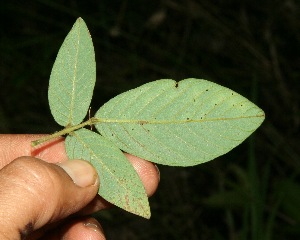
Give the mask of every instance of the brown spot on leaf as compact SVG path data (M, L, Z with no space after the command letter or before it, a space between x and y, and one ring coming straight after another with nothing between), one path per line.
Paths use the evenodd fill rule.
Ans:
M143 125L149 123L148 121L142 120L137 122L139 123L137 124Z

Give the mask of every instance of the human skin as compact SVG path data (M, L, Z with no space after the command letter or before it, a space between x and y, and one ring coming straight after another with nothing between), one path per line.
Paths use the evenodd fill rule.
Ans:
M105 239L104 233L99 222L87 215L112 206L97 194L101 181L98 177L96 170L87 161L79 160L68 161L64 145L64 138L58 138L37 148L31 148L31 142L46 135L0 135L0 239L60 239L69 240L86 239L95 240ZM152 163L128 154L125 154L142 180L148 196L152 195L158 186L159 174L157 167Z

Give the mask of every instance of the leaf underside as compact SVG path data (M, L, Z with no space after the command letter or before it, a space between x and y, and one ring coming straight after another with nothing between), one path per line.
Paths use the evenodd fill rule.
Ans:
M98 134L86 129L80 129L67 136L65 143L68 156L72 159L83 159L89 161L97 170L100 180L99 195L111 203L128 211L146 218L150 218L150 210L147 196L143 185L137 173L120 149L119 149L112 143Z
M96 78L96 67L93 43L87 27L83 19L78 18L73 27L65 39L59 51L51 72L49 84L48 95L49 103L51 112L56 122L62 126L67 126L79 124L85 117L91 101Z
M229 89L205 80L193 79L186 79L179 82L166 79L148 83L119 95L109 101L100 108L95 116L99 122L95 127L102 135L124 151L156 163L177 166L190 166L206 162L226 153L242 142L261 125L265 116L262 110L244 97Z
M65 39L59 51L50 76L48 95L50 110L56 122L62 126L67 127L62 132L71 134L67 136L65 142L67 154L70 159L84 159L91 162L98 171L100 182L99 194L109 202L128 211L146 218L150 218L150 212L148 200L144 187L138 175L121 150L156 163L174 166L190 166L206 162L226 153L241 143L260 126L265 117L264 112L254 104L239 94L229 89L205 80L193 79L186 79L179 82L167 79L160 80L148 83L119 95L109 101L98 110L94 118L81 124L88 110L91 100L96 79L96 67L93 43L86 24L82 19L78 18L73 27ZM86 129L74 130L93 122L101 135Z

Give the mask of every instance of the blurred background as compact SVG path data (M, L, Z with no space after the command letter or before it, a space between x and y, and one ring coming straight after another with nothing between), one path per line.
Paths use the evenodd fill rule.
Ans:
M269 1L235 0L154 0L150 1L124 0L81 1L77 0L52 1L48 0L22 1L1 1L0 6L0 133L50 133L60 129L51 116L48 104L47 91L50 72L60 46L78 17L82 17L88 25L95 47L97 66L97 80L92 103L92 113L115 95L150 81L165 78L179 80L190 77L207 79L232 89L250 99L265 111L266 119L262 126L245 142L229 153L212 161L195 167L179 168L160 166L161 180L158 191L150 200L152 216L149 221L117 209L103 212L98 215L109 239L254 239L300 239L300 144L299 133L300 115L299 111L300 73L300 2L296 0Z

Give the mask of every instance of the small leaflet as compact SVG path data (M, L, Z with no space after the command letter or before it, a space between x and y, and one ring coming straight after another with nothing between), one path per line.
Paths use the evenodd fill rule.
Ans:
M113 204L125 210L146 218L150 218L150 210L147 196L143 185L137 173L130 162L127 159L120 149L119 149L112 143L98 134L84 128L74 132L66 138L66 150L70 159L83 159L89 161L97 170L100 180L99 195Z
M72 126L81 123L87 113L91 100L96 79L96 68L94 48L90 34L86 25L82 18L78 18L73 27L65 39L59 51L51 72L49 83L48 96L50 108L52 114L56 122L62 126Z

